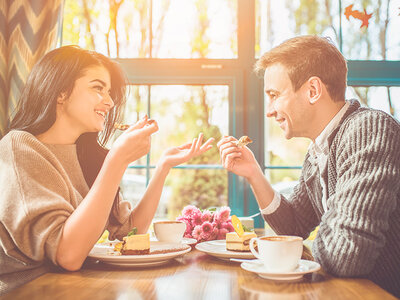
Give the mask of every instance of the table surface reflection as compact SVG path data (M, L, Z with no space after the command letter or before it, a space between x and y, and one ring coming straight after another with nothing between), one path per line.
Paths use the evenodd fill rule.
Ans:
M309 274L299 281L293 282L279 282L263 279L253 273L243 270L239 263L219 260L197 250L193 250L182 257L178 258L163 266L147 268L131 268L112 266L97 262L87 262L80 271L72 272L47 273L0 298L5 299L74 299L117 299L121 300L130 299L216 299L220 300L231 299L335 299L397 299L370 281L363 279L335 278L325 273L321 270L313 274Z

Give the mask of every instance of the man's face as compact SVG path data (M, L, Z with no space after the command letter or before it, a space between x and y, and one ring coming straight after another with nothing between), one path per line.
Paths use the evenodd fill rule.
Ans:
M291 81L285 67L280 64L275 64L270 66L265 70L264 79L264 90L266 94L266 117L274 117L283 131L287 139L294 137L308 137L308 129L311 123L307 119L308 100L306 96L307 92L305 84L298 91L294 92Z

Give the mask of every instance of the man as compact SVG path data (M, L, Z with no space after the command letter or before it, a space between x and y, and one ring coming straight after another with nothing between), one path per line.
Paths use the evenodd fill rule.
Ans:
M223 166L228 170L247 179L251 186L263 216L276 233L301 236L305 238L319 225L319 230L313 244L313 256L329 274L342 277L366 277L400 298L400 123L384 112L363 107L355 100L345 101L347 66L344 57L328 39L312 36L303 36L288 40L263 55L256 63L255 71L264 71L264 86L267 99L266 116L275 118L287 139L294 137L306 137L312 141L305 158L300 179L291 196L287 199L275 191L266 179L252 152L246 147L237 147L233 137L224 137L218 144Z

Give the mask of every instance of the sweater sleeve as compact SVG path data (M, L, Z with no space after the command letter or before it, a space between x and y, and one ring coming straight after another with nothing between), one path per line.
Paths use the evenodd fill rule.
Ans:
M309 198L303 176L304 168L303 166L303 171L299 181L299 184L295 186L294 190L289 199L287 199L281 194L281 201L279 207L271 214L264 214L263 216L265 220L277 234L297 235L306 239L311 231L318 225L319 221L316 215Z
M313 245L313 255L327 272L339 276L362 276L368 274L372 269L385 243L385 234L389 228L389 219L391 214L396 208L399 189L398 181L400 176L400 129L397 122L383 113L367 111L350 120L339 133L339 137L332 146L336 154L336 167L337 179L335 192L327 201L328 211L323 215L318 234Z
M1 147L0 168L0 184L2 188L0 199L1 222L7 233L1 236L2 247L7 255L25 264L42 261L47 258L56 264L56 252L65 222L74 210L73 204L74 192L71 184L67 184L70 180L58 161L46 147L23 134L17 134L3 138Z

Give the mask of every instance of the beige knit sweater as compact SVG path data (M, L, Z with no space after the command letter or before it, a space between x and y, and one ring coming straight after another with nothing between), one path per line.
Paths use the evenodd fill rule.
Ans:
M89 191L77 158L76 145L47 145L42 143L29 133L22 131L10 131L0 142L0 266L0 295L33 279L57 265L56 256L59 241L65 222ZM120 200L119 213L112 212L120 223L120 226L106 226L110 233L110 239L121 238L128 233L132 226L130 218L131 210L130 202Z

